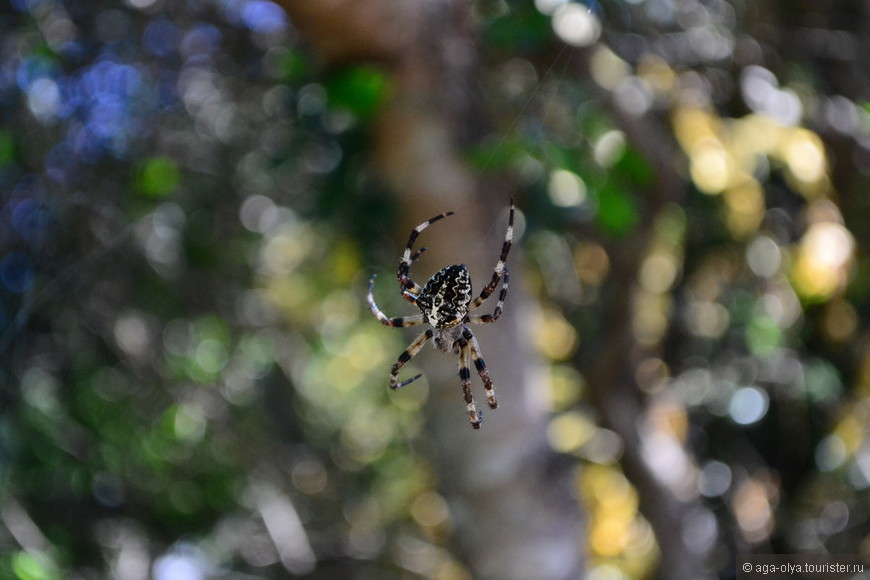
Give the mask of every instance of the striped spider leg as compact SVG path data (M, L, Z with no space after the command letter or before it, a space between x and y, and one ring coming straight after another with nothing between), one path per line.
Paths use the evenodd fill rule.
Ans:
M453 211L440 214L420 224L413 229L410 235L402 258L399 264L397 274L398 281L403 292L403 297L413 303L422 291L422 288L412 280L409 276L410 267L420 256L427 248L423 247L411 256L411 251L414 243L419 234L430 225L435 222L454 213Z
M422 288L410 278L410 268L425 253L426 247L413 252L413 245L420 233L431 224L452 214L453 212L442 213L418 225L412 230L398 267L397 276L403 298L417 305L420 314L392 318L383 313L376 304L373 296L374 276L370 279L367 297L372 314L383 324L392 327L400 327L429 324L430 328L422 333L401 353L392 367L389 385L393 389L404 387L419 378L420 374L401 382L397 378L401 369L420 351L431 338L436 349L443 352L453 352L459 356L459 377L471 425L475 430L480 428L483 416L476 408L471 390L470 365L473 364L485 388L489 407L494 409L498 406L489 372L482 357L478 341L466 323L492 324L501 316L508 289L508 270L505 263L512 244L515 207L511 199L508 224L501 252L490 281L473 300L471 281L467 267L463 264L447 266L434 274ZM471 314L471 311L479 307L494 293L500 282L502 286L494 311L490 314Z
M459 352L459 374L462 391L470 421L473 429L479 429L483 419L482 412L477 412L471 388L471 382L469 368L470 346L464 334L457 341Z
M505 300L507 295L509 283L509 272L507 267L504 267L503 272L502 288L499 294L497 303L493 313L491 314L473 314L469 316L470 323L485 324L493 323L499 318L502 313Z

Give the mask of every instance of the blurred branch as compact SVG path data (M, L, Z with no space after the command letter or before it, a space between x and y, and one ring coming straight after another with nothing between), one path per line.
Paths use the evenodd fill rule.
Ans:
M697 496L687 497L657 476L644 454L646 432L642 429L650 411L650 398L639 389L635 374L637 363L652 354L635 339L632 326L635 315L634 300L641 265L650 248L656 217L669 204L680 203L687 186L677 170L678 150L670 132L652 113L636 116L621 109L609 92L590 82L596 92L598 101L606 105L618 127L652 168L655 180L647 192L638 226L631 234L609 245L611 268L607 290L601 293L602 319L600 335L596 336L595 346L580 354L580 363L589 380L591 399L602 425L620 435L625 446L621 462L626 475L637 488L641 501L641 509L655 531L661 555L657 577L661 579L706 578L705 555L688 544L693 535L691 527L706 510ZM577 75L588 78L588 51L584 51L581 58L572 60L578 65Z
M391 0L322 0L315 2L303 0L278 0L278 4L282 5L292 17L295 24L317 48L323 57L331 62L370 60L381 61L398 61L415 39L413 32L419 27L415 20L420 11L420 2L395 2Z

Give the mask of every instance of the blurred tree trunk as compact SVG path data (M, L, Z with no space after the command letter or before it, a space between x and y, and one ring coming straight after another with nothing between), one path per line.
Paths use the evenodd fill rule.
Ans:
M319 0L315 2L287 0L280 1L296 24L330 62L376 61L389 67L394 76L394 95L375 126L375 149L379 171L405 204L404 221L395 233L398 245L417 222L448 209L458 213L424 233L422 244L430 248L417 270L421 284L432 270L452 263L467 263L477 289L489 279L501 248L510 194L472 177L461 159L462 144L481 124L476 95L478 64L469 15L469 3L463 0ZM455 355L423 354L421 365L432 388L427 406L427 444L440 478L440 489L450 503L456 526L455 542L474 578L505 580L573 580L583 577L582 514L575 497L575 470L552 451L545 438L547 415L540 374L527 340L534 307L523 288L519 257L516 246L508 262L514 273L505 314L493 327L474 327L501 401L498 410L488 410L480 381L473 377L476 400L485 415L484 427L476 433L470 427L458 381ZM486 196L477 192L486 187Z
M713 577L708 565L709 552L717 533L714 515L704 506L694 485L686 485L686 481L670 481L654 468L655 457L661 458L667 453L653 442L656 430L651 428L656 397L643 392L638 383L637 372L639 363L647 357L664 357L663 344L643 345L636 338L633 325L636 314L635 299L639 286L638 276L643 262L652 246L656 220L669 205L682 203L687 186L674 161L679 155L671 134L651 111L640 116L627 113L617 105L608 91L598 88L598 100L607 106L613 120L653 170L655 177L642 202L640 223L627 237L608 242L611 269L601 300L601 318L600 332L592 343L578 353L577 361L588 380L590 401L596 410L600 425L619 434L624 446L620 463L627 477L638 490L641 510L655 532L660 554L655 577L659 580L705 580ZM676 463L689 464L695 460L684 444L672 438L669 452ZM578 58L578 75L587 76L589 51L583 51L583 58Z

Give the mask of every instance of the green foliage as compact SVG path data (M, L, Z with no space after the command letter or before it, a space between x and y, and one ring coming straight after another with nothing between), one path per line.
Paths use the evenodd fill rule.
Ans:
M278 51L278 68L280 72L280 77L287 82L294 83L304 79L308 77L310 73L310 67L308 59L301 51L290 49Z
M381 105L389 95L390 87L389 76L381 69L370 66L355 66L343 68L332 74L325 82L325 86L329 100L331 106L345 109L364 121L371 120Z
M13 161L15 153L15 144L13 135L11 131L0 129L0 169L6 166Z
M180 170L174 161L166 157L155 157L146 161L137 173L134 183L135 189L144 196L155 198L164 197L170 194L178 184L180 179Z
M646 160L634 149L629 147L625 149L612 169L614 173L624 179L629 183L639 189L653 187L654 173L652 168Z
M598 207L596 221L602 229L610 234L620 237L630 234L637 225L640 217L639 199L644 197L643 192L652 187L653 172L646 160L631 148L626 148L611 168L605 181L596 191Z
M618 236L624 236L630 233L637 223L639 214L636 204L632 196L623 189L608 182L597 191L598 210L596 216L597 223L608 233Z
M496 0L481 2L478 10L484 15L488 16L483 32L487 44L502 50L515 51L521 53L542 49L551 39L551 26L550 19L536 10L532 3L524 2L514 2L508 3Z
M776 322L765 316L756 316L751 319L746 331L747 346L754 355L760 358L766 358L775 352L781 345L784 337L781 329Z
M21 551L13 554L10 560L11 573L19 580L59 580L62 576L55 570L53 565L44 554L38 554L34 555L26 552Z

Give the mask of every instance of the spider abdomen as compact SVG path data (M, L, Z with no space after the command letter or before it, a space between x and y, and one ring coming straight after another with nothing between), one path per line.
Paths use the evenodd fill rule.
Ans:
M462 322L468 313L469 307L472 297L471 279L467 267L462 264L446 267L434 274L425 285L415 301L429 324L436 328L441 328L454 326Z

